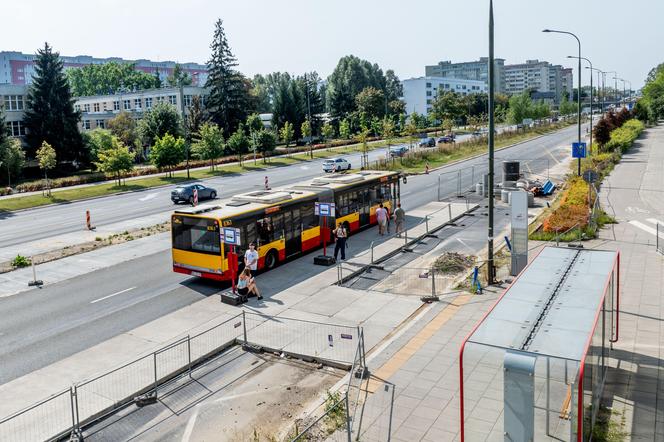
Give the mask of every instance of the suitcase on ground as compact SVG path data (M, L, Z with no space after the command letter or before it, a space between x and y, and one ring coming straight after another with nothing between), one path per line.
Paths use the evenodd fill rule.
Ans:
M225 292L221 294L221 302L227 304L236 306L241 304L242 302L246 302L246 297L242 297L241 295L230 292Z

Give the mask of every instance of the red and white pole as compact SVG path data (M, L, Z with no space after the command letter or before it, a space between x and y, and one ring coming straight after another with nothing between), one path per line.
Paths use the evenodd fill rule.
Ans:
M198 192L196 188L194 188L193 191L193 206L197 206L198 204Z
M264 179L264 184L265 190L270 190L268 179L268 176L265 176Z
M86 210L86 226L88 230L92 230L93 228L91 224L91 218L90 211L88 210Z
M323 237L323 255L326 256L326 252L327 234L327 217L323 216L323 225L321 230Z

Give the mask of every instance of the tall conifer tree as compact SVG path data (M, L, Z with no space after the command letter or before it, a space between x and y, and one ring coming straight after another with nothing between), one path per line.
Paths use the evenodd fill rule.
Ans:
M209 111L210 119L223 129L225 135L233 133L237 128L240 122L244 121L251 110L251 101L249 95L250 82L246 81L242 74L236 70L237 61L230 48L223 26L222 20L218 19L215 25L215 31L211 47L212 51L211 58L208 62L209 72L206 87L210 88L210 93L206 100L206 107Z
M23 121L27 130L26 140L28 144L27 153L29 157L34 158L39 147L46 142L54 148L59 162L68 161L76 162L80 165L86 164L89 160L82 137L78 129L77 124L80 118L80 113L74 110L74 103L67 78L64 73L63 64L59 57L59 53L53 52L51 47L46 42L44 48L38 51L35 67L35 75L27 96L27 107Z

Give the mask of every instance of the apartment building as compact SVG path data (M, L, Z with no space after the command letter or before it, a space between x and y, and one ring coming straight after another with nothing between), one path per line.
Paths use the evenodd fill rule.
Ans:
M22 122L27 102L27 87L22 85L0 84L0 105L4 113L7 129L10 136L15 137L21 137L25 136L25 127Z
M487 82L479 80L471 80L456 78L447 78L431 76L415 78L402 80L403 90L403 100L408 114L416 112L419 114L426 115L431 111L433 100L438 93L445 91L452 91L464 95L476 93L486 93L488 90Z
M521 64L505 65L505 81L506 85L505 92L510 95L519 94L527 90L535 91L541 93L552 93L555 98L551 101L558 103L562 95L562 66L558 65L553 65L546 61L532 60L528 60Z
M488 57L481 57L478 61L454 63L450 61L442 61L435 65L431 65L425 66L425 77L435 77L452 78L481 81L488 85ZM505 93L505 71L504 73L505 60L497 57L494 61L495 73L494 72L495 89L497 93Z
M568 100L572 101L573 95L574 84L573 79L573 68L564 68L561 70L562 86L562 91L567 93Z
M144 59L134 60L127 60L119 57L97 58L85 55L77 56L60 56L65 69L80 68L92 64L103 64L111 62L124 63L135 63L135 69L152 74L158 73L163 83L171 75L176 64L174 61L153 61ZM26 85L31 84L35 69L36 55L9 51L0 51L0 84ZM204 86L208 76L208 69L207 65L188 62L180 64L182 70L190 74L193 86Z
M130 112L135 119L141 119L144 112L149 110L158 103L166 102L174 106L179 110L184 110L186 116L194 96L200 96L204 105L206 96L210 93L205 88L192 86L184 86L181 93L180 88L168 88L152 89L133 92L120 93L112 95L100 95L75 98L75 109L81 112L81 119L79 123L79 130L84 131L99 128L106 128L108 120L114 117L121 112Z

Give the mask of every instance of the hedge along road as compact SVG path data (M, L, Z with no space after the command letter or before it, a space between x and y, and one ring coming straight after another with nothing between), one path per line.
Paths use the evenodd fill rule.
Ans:
M0 232L0 247L6 247L77 231L84 229L85 223L85 211L90 210L93 224L98 227L129 220L144 216L170 212L174 207L170 200L171 186L143 191L112 195L100 198L65 203L14 212L0 212L0 220L3 228ZM271 187L284 185L321 175L322 171L322 159L313 161L239 174L232 174L201 180L207 185L216 189L219 197L228 197L240 193L262 188L266 175ZM542 139L551 140L556 144L573 136L574 126L550 134L536 140L528 141L507 149L504 155L509 154L511 158L550 158L547 152L541 148ZM465 161L444 167L445 171L457 170L473 164L479 164L487 160L479 158ZM360 165L361 152L347 155L339 155L350 161L354 168ZM384 149L369 151L370 161L382 157L385 153ZM538 147L530 153L528 148Z

